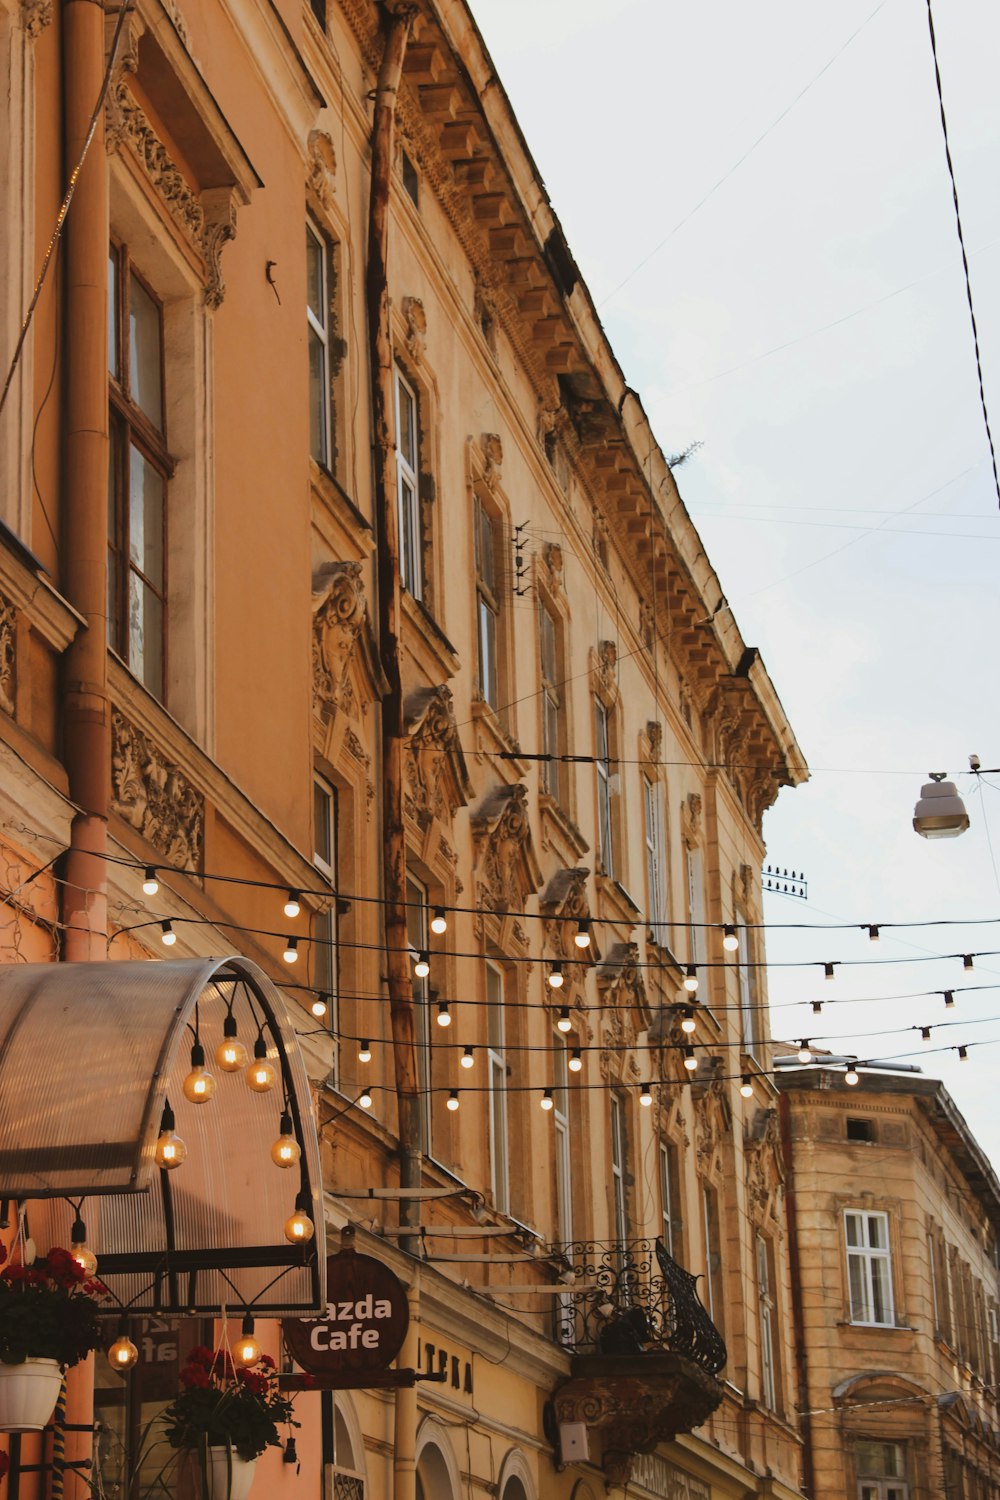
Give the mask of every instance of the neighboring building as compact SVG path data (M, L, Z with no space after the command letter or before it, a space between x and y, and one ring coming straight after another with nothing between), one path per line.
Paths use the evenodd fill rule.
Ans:
M844 1071L821 1061L802 1067L791 1058L778 1072L786 1156L786 1190L795 1261L798 1376L807 1494L820 1500L994 1500L1000 1492L1000 1376L998 1244L1000 1237L1000 1182L944 1086L912 1069L861 1067L858 1086L844 1086Z
M389 1499L585 1500L627 1485L629 1497L796 1496L800 1474L791 1291L760 933L763 811L805 773L801 754L756 650L745 645L636 396L625 384L464 0L421 0L405 40L389 186L387 428L372 422L366 286L373 97L392 10L367 0L142 0L125 16L108 98L3 416L0 455L0 824L8 905L2 952L7 962L244 953L285 987L309 1063L323 1140L330 1238L353 1220L360 1248L387 1261L409 1289L412 1323L400 1363L444 1375L444 1383L301 1397L300 1467L266 1456L254 1493ZM118 17L83 1L0 0L0 260L11 276L0 309L0 348L11 351L95 99ZM379 714L391 664L373 565L380 457L399 534L407 913L414 967L412 989L423 1192L420 1224L399 1225L400 1120L387 994L381 850L388 834ZM100 1464L108 1494L198 1331L163 1319L138 1329L143 1358L127 1385L99 1366ZM677 1266L691 1271L729 1354L719 1379L720 1346Z

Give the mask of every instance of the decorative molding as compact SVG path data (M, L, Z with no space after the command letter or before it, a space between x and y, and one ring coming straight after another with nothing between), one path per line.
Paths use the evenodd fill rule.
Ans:
M649 1027L652 1019L645 986L639 965L638 944L619 942L610 947L606 956L595 968L599 1002L604 1015L600 1061L602 1074L607 1081L621 1081L626 1071L625 1057L635 1045L640 1031ZM628 1076L638 1079L639 1072L635 1059L629 1054L627 1068Z
M183 45L190 51L190 39L186 23L180 10L175 0L161 0L164 9L171 21Z
M503 448L502 441L499 435L495 433L482 433L483 471L483 482L492 492L500 486L503 461Z
M405 730L408 737L406 746L404 800L406 813L422 828L426 828L434 818L449 824L460 808L467 805L473 790L467 770L454 713L452 694L446 685L419 689L408 696L404 705ZM450 861L456 857L450 851Z
M542 547L542 560L546 575L546 583L550 592L557 594L562 592L564 585L564 565L562 548L558 543L548 542Z
M349 561L323 565L314 572L312 587L312 609L313 714L317 725L324 731L341 709L351 710L354 706L349 671L358 637L366 621L366 611L361 562Z
M540 898L540 909L543 919L544 942L547 950L557 958L585 965L593 965L600 957L593 931L589 946L581 950L572 939L575 927L581 920L590 921L591 915L586 887L590 871L584 867L560 869L549 881Z
M4 595L0 593L0 707L4 712L13 717L15 713L17 679L16 674L16 652L17 612L13 603Z
M405 296L402 302L402 309L406 330L404 340L405 347L414 365L420 364L425 348L427 329L427 319L422 299L414 296Z
M310 132L308 139L308 169L307 186L324 212L330 213L333 207L336 183L337 160L332 138L327 132L315 129Z
M681 818L682 834L684 841L688 847L692 848L697 846L700 840L703 803L701 795L697 793L689 793L681 805Z
M697 1089L692 1090L695 1103L695 1150L699 1170L705 1177L717 1177L720 1166L718 1156L721 1143L731 1130L732 1113L720 1078L714 1077Z
M611 708L616 704L619 694L617 675L617 646L613 641L604 640L599 642L596 648L591 647L591 679L594 693Z
M522 783L494 788L472 814L471 823L475 846L475 863L477 878L477 906L484 913L506 914L512 905L522 911L528 897L539 889L542 878L530 830L527 787Z
M190 782L178 766L167 760L146 736L131 723L119 709L112 710L112 810L132 827L171 863L187 869L199 869L203 853L205 809L204 796Z
M656 721L648 721L645 727L645 736L647 744L649 758L654 761L658 760L661 754L663 737L662 723Z
M51 22L53 17L53 0L22 0L21 11L22 24L25 32L30 40L36 41Z

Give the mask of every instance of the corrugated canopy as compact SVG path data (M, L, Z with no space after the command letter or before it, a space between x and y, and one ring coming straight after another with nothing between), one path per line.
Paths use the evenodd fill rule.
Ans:
M75 1210L66 1200L82 1199L90 1246L99 1256L99 1275L128 1309L217 1313L223 1307L296 1315L319 1311L324 1305L325 1244L318 1144L305 1071L283 999L259 967L243 958L0 966L0 1197L48 1200L29 1209L31 1231L39 1244L68 1244ZM248 1087L243 1071L226 1073L213 1060L230 1012L249 1055L260 1036L277 1075L273 1089L262 1094ZM213 1099L193 1104L182 1093L196 1031L217 1085ZM169 1172L157 1166L154 1151L168 1100L188 1153L183 1164ZM286 1107L302 1152L299 1165L280 1170L270 1156ZM306 1197L316 1236L305 1245L289 1244L283 1231L301 1193Z

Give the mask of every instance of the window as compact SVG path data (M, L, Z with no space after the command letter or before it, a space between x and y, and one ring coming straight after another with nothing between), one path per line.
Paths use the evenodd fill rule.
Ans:
M703 868L702 852L700 848L688 847L686 854L686 866L688 894L689 948L689 963L699 962L703 947L704 903Z
M556 621L544 603L539 603L539 620L542 696L542 748L545 755L554 758L541 763L542 789L558 802L560 798L561 767L557 758L562 752L561 718L562 704L557 627Z
M478 684L481 698L497 713L500 707L500 692L498 646L498 630L500 611L497 567L496 563L497 539L497 524L477 495L474 501L475 552L477 599Z
M611 1105L611 1150L612 1232L614 1240L621 1245L627 1244L629 1236L629 1229L627 1204L625 1107L621 1097L613 1092L610 1097Z
M598 855L600 872L610 878L615 878L615 862L612 809L612 790L610 760L610 712L600 699L595 699L597 796L598 802Z
M776 1309L773 1284L772 1247L762 1235L758 1234L756 1240L757 1275L760 1323L761 1361L761 1399L764 1405L771 1410L778 1410L777 1396L778 1386L776 1361L778 1344L776 1322Z
M851 1322L873 1326L894 1326L894 1320L889 1239L889 1221L886 1212L845 1211L845 1225L851 1317Z
M721 1235L718 1206L718 1195L713 1187L705 1185L703 1189L703 1201L706 1268L706 1306L710 1316L721 1332L723 1326L723 1297Z
M875 1136L873 1123L870 1119L848 1117L846 1121L846 1137L848 1141L857 1142L874 1142Z
M310 451L316 463L333 470L333 453L331 395L331 306L330 283L331 259L328 241L310 221L306 224L307 322L309 377ZM326 0L314 0L323 9ZM326 17L317 13L322 25Z
M650 934L654 941L663 946L668 944L666 897L665 847L663 821L663 801L661 784L644 776L643 785L648 908L647 912Z
M418 479L419 459L419 404L415 393L397 366L395 377L397 498L401 586L417 599L423 599L423 568Z
M863 1440L855 1444L855 1459L858 1478L858 1500L907 1500L908 1492L905 1476L905 1452L902 1445L890 1442Z
M554 1050L555 1072L554 1102L552 1114L554 1137L557 1237L560 1243L568 1243L573 1239L572 1214L572 1180L567 1053L566 1041L559 1035Z
M502 972L493 964L486 963L487 1024L488 1028L488 1071L489 1128L492 1194L495 1208L501 1212L509 1212L509 1177L507 1099L507 1071L505 1049L504 984Z
M749 1055L756 1056L759 1046L756 978L750 934L744 920L738 924L738 977L740 998L741 1030L743 1049Z
M415 975L411 976L415 1013L417 1079L420 1101L421 1151L428 1156L432 1151L430 994L428 978ZM427 933L427 892L413 877L407 876L407 931L410 948L417 954L429 948Z
M161 306L136 273L125 246L112 246L109 256L108 349L110 406L108 629L109 643L143 685L157 698L163 700L165 675L167 481L172 467L166 444L163 381L163 322Z
M334 900L330 908L314 917L313 931L317 940L311 944L312 982L315 988L330 996L327 1025L334 1037L340 1032L337 1008L338 974L337 925L337 901ZM337 860L337 792L331 785L320 777L316 777L313 784L314 866L335 893L338 885ZM338 1074L334 1066L334 1078Z
M661 1225L660 1234L667 1252L676 1260L681 1261L681 1247L680 1190L677 1148L669 1142L661 1140L659 1144L659 1168L661 1211Z

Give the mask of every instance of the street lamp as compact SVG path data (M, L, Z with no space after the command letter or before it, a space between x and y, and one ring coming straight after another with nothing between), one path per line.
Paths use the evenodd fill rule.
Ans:
M945 780L945 773L930 773L930 781L924 784L914 810L913 827L918 834L929 839L956 837L968 829L970 821L963 802L953 782Z

